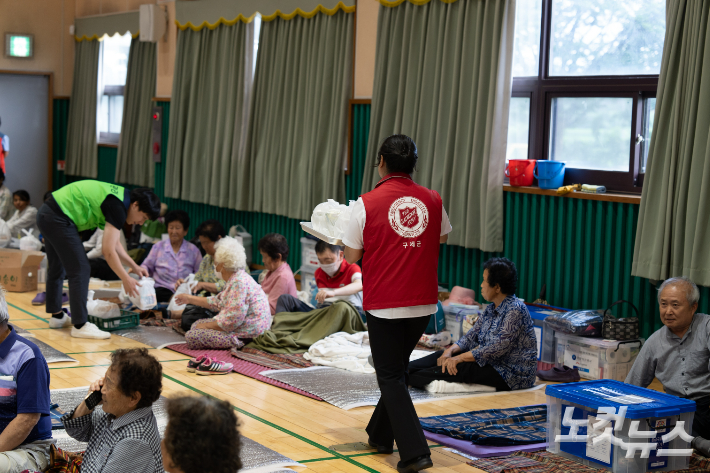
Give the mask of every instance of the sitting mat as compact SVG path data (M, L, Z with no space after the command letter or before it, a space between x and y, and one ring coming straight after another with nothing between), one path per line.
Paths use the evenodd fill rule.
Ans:
M295 466L303 466L293 460L270 449L246 437L242 437L242 448L240 454L243 466L241 472L249 471L251 473L268 473L282 470L286 467ZM66 389L50 390L51 398L53 403L59 404L60 408L66 412L71 412L85 397L88 391L88 387ZM51 431L57 447L70 452L80 452L86 449L86 443L77 441L72 438L63 429ZM165 407L166 398L162 395L159 400L152 406L157 422L161 437L163 436L167 422L167 413ZM100 410L101 405L95 409Z
M44 342L38 339L33 337L29 341L35 344L39 348L47 363L68 362L78 362L77 360L50 346Z
M564 473L568 472L581 473L598 473L606 470L589 467L555 454L544 451L535 453L530 452L519 451L511 455L505 457L492 459L481 459L472 461L466 464L490 473L500 473L504 471L523 471L526 473ZM692 470L680 470L686 472ZM537 462L537 464L531 462Z
M547 449L547 443L542 443L523 445L518 445L499 447L476 445L470 441L457 439L441 434L437 434L424 430L424 437L433 442L450 447L475 457L480 458L495 457L509 455L518 451L527 451L531 452L536 451Z
M138 326L128 329L118 330L110 333L131 339L158 349L164 348L168 345L185 344L186 342L184 336L174 331L171 327L149 326Z
M271 371L264 371L259 374L269 378L279 381L317 396L329 403L344 410L348 410L356 407L376 405L380 398L380 392L375 374L361 374L329 367L313 367L300 369ZM424 390L409 387L409 391L413 402L416 403L463 398L485 395L503 394L511 391L496 393L489 392L477 393L430 393ZM542 384L526 390L520 390L514 392L526 392L543 388L546 385Z
M194 358L202 354L207 355L216 360L234 364L234 372L283 389L320 401L324 400L315 395L282 382L277 381L261 375L258 373L264 371L264 367L260 365L252 363L233 357L228 350L191 350L184 344L178 345L168 345L166 348Z

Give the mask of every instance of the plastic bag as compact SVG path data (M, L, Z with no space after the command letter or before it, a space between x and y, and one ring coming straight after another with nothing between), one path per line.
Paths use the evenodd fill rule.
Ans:
M111 303L106 301L93 299L95 292L91 290L88 292L87 305L87 309L89 315L105 319L116 318L121 316L120 309L117 304Z
M11 238L11 233L8 225L4 220L0 219L0 248L4 248L8 246L10 242Z
M124 288L122 287L119 297L122 301L128 300L135 305L138 310L147 310L151 309L157 305L157 299L154 284L155 286L155 281L151 278L147 278L143 277L139 282L137 289L139 296L135 297L127 295Z
M35 251L40 251L42 247L42 243L29 231L25 229L21 230L25 235L20 240L20 250Z
M594 337L602 336L603 315L603 311L599 310L577 310L548 316L544 319L546 324L555 331L579 336Z
M330 237L341 239L344 235L350 220L354 201L350 201L348 206L340 204L332 199L329 200L316 206L312 214L311 221L313 229Z
M443 348L451 344L453 341L451 333L447 331L443 331L436 334L423 334L420 339L419 343L425 346L432 348Z
M182 305L175 303L175 296L182 294L186 294L191 295L194 289L198 283L195 279L195 275L191 273L177 289L171 299L167 309L169 311L182 311L186 308L186 304Z

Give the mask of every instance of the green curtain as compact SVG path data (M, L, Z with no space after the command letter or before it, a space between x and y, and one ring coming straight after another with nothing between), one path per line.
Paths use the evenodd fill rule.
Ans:
M699 285L710 285L710 168L710 143L707 138L710 127L710 53L710 0L675 0L667 2L666 21L666 33L658 88L653 130L643 187L634 252L632 274L654 280L683 275L691 278Z
M238 157L242 139L245 91L246 49L252 46L247 40L248 29L253 26L238 22L232 26L219 26L214 29L204 28L198 31L188 29L178 32L175 70L172 97L172 114L169 125L168 156L166 167L165 196L234 209L233 194L237 192L236 181L230 180L231 175L242 173L243 160Z
M69 109L67 132L66 165L66 174L92 178L96 178L98 170L97 159L97 135L96 131L98 82L98 73L100 41L82 41L75 43L75 58L72 91Z
M334 15L318 14L309 19L298 16L290 20L277 19L262 24L253 94L253 100L245 159L249 164L249 174L234 175L242 188L252 187L247 206L244 197L238 201L238 209L276 214L298 219L310 219L314 206L331 198L344 202L345 198L344 168L346 153L348 100L350 96L353 29L353 15L340 11Z
M152 99L155 95L157 68L156 64L157 50L157 44L150 42L141 42L136 38L132 40L129 54L124 99L123 117L115 171L115 181L121 183L147 187L154 187L154 165L151 148L152 134Z
M406 1L396 7L380 6L370 129L362 192L369 192L379 179L374 163L379 145L390 134L401 133L410 136L417 143L419 159L414 177L415 181L440 193L454 229L447 243L487 251L503 251L503 182L510 97L515 0L461 0L450 3L433 0L420 6Z

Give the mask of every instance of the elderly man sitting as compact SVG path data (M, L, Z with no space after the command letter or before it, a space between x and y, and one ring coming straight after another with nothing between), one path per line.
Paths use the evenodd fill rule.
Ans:
M3 289L0 287L0 471L6 473L18 473L27 468L44 470L49 462L49 453L51 444L50 395L49 389L50 375L46 361L36 345L17 334L14 328L9 324L9 315Z
M158 426L151 406L160 396L162 385L162 366L145 348L136 349L119 349L111 354L111 364L104 377L92 383L86 399L62 418L67 433L76 440L88 442L81 467L81 473L108 473L121 472L144 473L164 473ZM102 410L95 410L90 396L95 390L101 393Z
M696 410L692 426L692 434L695 438L691 446L706 456L710 458L710 425L710 315L695 313L698 307L699 291L696 285L688 278L672 278L665 281L659 288L658 295L660 314L664 327L652 334L643 346L624 382L646 388L657 377L668 394L696 401Z

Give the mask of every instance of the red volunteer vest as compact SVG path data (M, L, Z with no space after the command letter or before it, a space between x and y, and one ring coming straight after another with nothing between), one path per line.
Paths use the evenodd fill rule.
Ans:
M364 234L363 275L363 307L365 311L436 304L438 300L438 279L437 275L442 213L442 200L437 192L414 183L410 176L402 173L392 173L383 178L372 191L362 195L366 213Z

